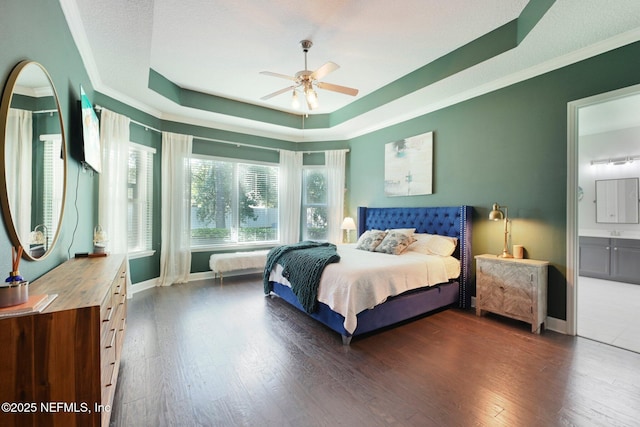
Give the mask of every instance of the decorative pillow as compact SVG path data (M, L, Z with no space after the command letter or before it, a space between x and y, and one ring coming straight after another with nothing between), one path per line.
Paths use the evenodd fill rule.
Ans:
M406 250L408 246L412 244L415 240L412 236L398 231L391 231L386 234L383 240L375 249L376 252L380 252L389 254L400 255Z
M394 232L399 232L405 234L409 236L413 236L415 232L416 229L414 228L399 228L395 229L387 229L386 231L387 233Z
M360 237L357 242L356 249L372 251L382 242L386 234L386 231L376 230L368 230L363 233Z
M449 256L453 254L457 245L457 238L452 237L428 234L419 234L414 234L415 242L410 246L409 250L430 255L430 254L444 256Z

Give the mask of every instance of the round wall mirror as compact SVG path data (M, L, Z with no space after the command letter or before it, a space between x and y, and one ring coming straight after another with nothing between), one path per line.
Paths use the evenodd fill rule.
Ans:
M50 253L59 235L65 199L66 179L66 148L63 124L59 102L52 80L43 66L36 62L24 61L17 65L11 73L4 90L0 107L0 136L1 140L0 159L4 171L0 176L0 199L7 228L14 245L23 247L23 257L33 260L43 259Z

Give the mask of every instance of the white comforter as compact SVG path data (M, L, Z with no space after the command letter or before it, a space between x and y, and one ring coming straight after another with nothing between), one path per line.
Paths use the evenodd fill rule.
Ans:
M353 333L357 325L357 314L384 302L388 297L398 295L409 290L445 282L450 278L458 278L460 271L459 261L452 257L444 257L433 255L427 255L412 251L407 251L400 255L392 255L355 249L355 245L340 245L338 249L340 262L328 265L323 272L318 290L318 301L327 305L334 311L345 317L344 325L346 332ZM277 264L270 274L270 280L290 287L288 280L282 276L282 267Z

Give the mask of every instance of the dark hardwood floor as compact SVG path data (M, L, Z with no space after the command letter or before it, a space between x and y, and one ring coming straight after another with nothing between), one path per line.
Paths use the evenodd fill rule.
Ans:
M276 298L264 297L259 276L225 279L223 286L213 280L148 290L135 295L128 305L127 333L111 421L112 426L496 426L637 426L640 422L640 355L585 339L544 331L540 336L531 334L526 324L490 315L479 319L470 311L449 309L394 328L353 340L349 348L342 345L340 336Z

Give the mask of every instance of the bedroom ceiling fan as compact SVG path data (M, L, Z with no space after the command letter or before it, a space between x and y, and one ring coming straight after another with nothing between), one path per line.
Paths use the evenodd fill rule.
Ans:
M315 71L311 71L307 69L307 54L313 43L309 40L302 40L300 43L303 49L305 66L304 70L299 71L293 76L267 71L259 72L262 74L291 80L295 83L290 86L269 94L262 97L261 100L267 100L278 95L291 91L292 93L292 104L294 108L299 108L298 92L299 88L304 95L309 111L318 107L318 97L314 87L353 96L358 95L358 89L338 85L319 81L328 74L339 68L339 66L333 62L327 62Z

